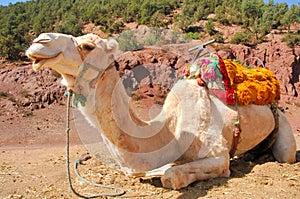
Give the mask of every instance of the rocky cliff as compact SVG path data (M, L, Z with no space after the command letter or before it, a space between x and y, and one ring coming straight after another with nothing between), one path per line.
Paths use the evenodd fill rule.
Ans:
M35 72L31 69L30 62L24 63L9 63L2 60L0 64L0 107L12 113L20 112L24 115L29 114L35 109L44 108L54 103L63 104L65 100L64 96L65 89L60 84L61 79L58 74L48 69L44 69L39 72ZM218 53L225 57L239 60L243 63L252 65L260 65L260 60L250 58L255 57L260 59L266 67L270 68L276 75L281 82L281 98L283 103L300 105L300 58L300 47L290 48L283 42L276 40L252 46L222 44L215 44L210 47L216 49ZM183 52L187 53L188 48L181 46L180 53L175 49L170 46L168 50L173 52L145 50L128 53L124 56L120 56L119 64L123 72L128 74L123 75L129 82L132 75L129 71L137 65L143 65L149 69L150 73L159 74L156 79L143 78L137 81L145 85L151 81L167 83L166 89L161 90L155 85L150 90L144 89L142 98L154 97L160 103L164 102L161 95L165 94L170 87L175 82L170 80L175 77L178 78L181 72L180 68L188 64L192 59L192 53L189 57L185 55L181 56L179 54ZM156 92L160 97L154 96Z

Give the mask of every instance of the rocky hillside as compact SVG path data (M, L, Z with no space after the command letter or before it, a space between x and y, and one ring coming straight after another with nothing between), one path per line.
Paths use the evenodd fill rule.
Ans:
M0 108L6 111L0 113L1 114L7 114L8 116L17 115L27 116L32 114L32 110L33 111L37 109L44 108L54 103L63 103L63 96L65 89L59 82L61 78L58 74L53 71L49 69L45 69L39 72L34 72L29 62L19 63L8 63L3 60L0 64Z
M54 103L63 104L63 101L65 89L59 83L61 79L58 74L49 69L45 69L39 72L35 72L31 69L30 62L16 63L9 63L3 60L0 63L0 107L11 113L22 113L23 115L32 114L33 110L46 107ZM253 65L259 65L260 62L255 59L248 59L252 57L257 57L262 61L265 66L270 68L276 75L281 82L282 102L300 106L300 84L299 80L300 74L300 46L290 48L286 43L281 41L280 35L274 34L269 41L253 46L249 46L229 44L212 44L209 49L215 50L224 57L240 60L243 63ZM192 42L191 46L179 45L175 46L169 45L167 50L173 53L152 52L148 50L137 53L127 53L126 56L121 56L119 62L122 69L129 69L138 65L149 64L158 68L151 71L159 74L168 73L169 76L175 71L176 75L180 73L178 69L192 60L193 54L188 52L188 48L194 45L199 44L207 40ZM139 34L147 34L147 28L137 26L132 29L136 29ZM174 71L168 71L164 66L170 66ZM168 88L174 82L169 82ZM167 82L168 78L161 77ZM250 62L244 62L247 58ZM154 94L147 94L151 96Z

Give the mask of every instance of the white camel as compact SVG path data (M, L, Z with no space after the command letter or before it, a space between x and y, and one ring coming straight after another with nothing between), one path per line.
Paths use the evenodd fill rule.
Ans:
M161 113L149 121L143 121L134 114L128 105L129 98L120 79L117 69L108 65L112 62L112 55L117 51L118 43L114 40L106 40L92 34L79 37L55 33L44 33L34 40L25 54L33 61L33 67L36 71L46 65L61 74L63 78L63 84L83 98L84 103L79 103L79 108L93 126L100 129L108 147L116 159L128 174L139 176L154 174L161 175L161 180L164 187L178 189L185 187L194 181L220 177L229 177L230 153L233 140L234 123L237 119L238 115L235 107L225 105L213 95L208 92L207 88L198 86L196 80L179 80L174 86L168 95L163 106ZM238 107L240 122L241 132L235 155L243 154L257 145L269 135L275 126L273 114L268 106L249 105ZM278 136L272 147L272 151L277 161L291 163L295 162L296 152L296 142L291 128L286 116L279 111L279 129ZM162 167L155 173L150 171Z

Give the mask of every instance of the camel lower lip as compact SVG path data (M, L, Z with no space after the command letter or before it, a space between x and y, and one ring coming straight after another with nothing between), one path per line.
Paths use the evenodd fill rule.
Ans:
M51 59L57 57L60 53L57 54L53 56L49 56L37 55L28 55L29 58L33 61L32 65L34 70L36 71L40 69L43 65L46 60Z
M37 71L42 67L44 63L48 58L44 58L42 59L41 58L33 60L32 66L35 71Z

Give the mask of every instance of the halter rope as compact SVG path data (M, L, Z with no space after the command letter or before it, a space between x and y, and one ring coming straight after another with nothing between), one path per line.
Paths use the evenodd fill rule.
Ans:
M70 159L69 150L70 146L69 142L70 122L70 116L71 98L72 94L73 96L73 91L70 89L67 94L67 101L66 122L66 131L65 129L66 137L66 165L68 180L69 185L72 192L77 196L83 198L88 198L109 197L114 197L123 195L125 193L124 189L113 186L108 186L91 182L85 179L79 174L78 169L78 165L87 160L91 158L90 156L86 156L82 158L77 159L74 163L74 171L78 178L85 183L96 187L100 187L106 189L110 189L114 190L119 191L119 193L107 194L108 193L99 194L88 196L82 195L75 190L72 184L70 170ZM71 38L79 53L81 58L82 62L84 61L86 57L81 50L77 42L74 38ZM83 73L88 69L86 68L90 67L97 70L99 69L93 66L89 64L86 67L84 64ZM81 74L80 78L82 78L83 74Z

